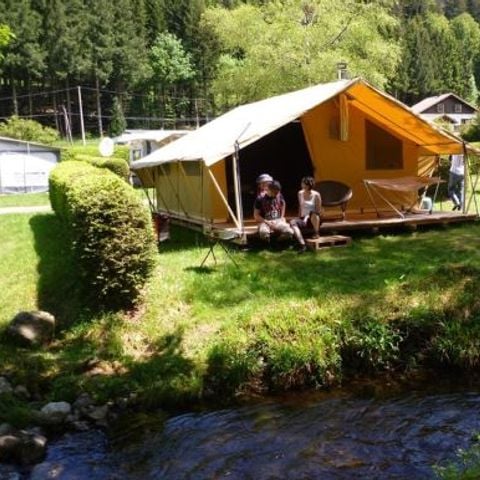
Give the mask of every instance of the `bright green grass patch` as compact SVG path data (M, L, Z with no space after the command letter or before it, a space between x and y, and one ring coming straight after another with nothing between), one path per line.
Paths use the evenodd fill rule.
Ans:
M293 250L234 252L239 269L217 248L218 265L198 268L208 249L200 233L173 228L171 241L161 245L156 272L145 288L143 306L125 315L89 311L82 303L78 281L61 226L54 215L0 216L0 239L6 248L0 278L0 292L12 291L0 307L0 329L19 309L44 308L56 314L61 326L57 341L45 350L19 352L7 344L0 345L0 369L54 399L70 399L81 391L89 391L102 400L136 391L147 405L176 405L214 394L220 398L253 388L272 391L308 387L316 388L341 381L353 373L412 367L430 362L461 368L477 368L480 364L480 332L477 326L480 316L480 226L476 224L413 233L355 238L351 247L298 256Z
M0 208L6 207L27 206L38 206L49 205L49 197L47 192L42 193L36 193L14 194L9 195L5 194L0 195Z

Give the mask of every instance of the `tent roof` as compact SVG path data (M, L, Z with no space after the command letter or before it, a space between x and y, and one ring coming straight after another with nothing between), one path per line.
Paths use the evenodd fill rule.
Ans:
M446 132L424 120L409 108L392 97L376 89L363 80L358 78L350 80L340 80L332 83L322 84L237 107L200 128L136 161L131 165L134 170L152 167L174 161L203 161L209 166L233 154L237 140L240 149L245 147L303 115L308 111L342 93L346 93L350 102L368 115L400 136L409 140L434 154L462 153L462 140L452 134Z

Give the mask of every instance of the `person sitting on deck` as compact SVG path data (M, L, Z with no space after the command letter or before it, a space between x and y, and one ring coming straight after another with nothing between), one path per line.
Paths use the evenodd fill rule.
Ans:
M293 230L285 220L285 212L286 206L285 201L281 192L281 184L277 181L273 181L268 184L266 194L260 193L255 200L254 209L254 218L258 225L259 236L264 241L269 242L271 233L278 233L280 241L292 238L293 234Z
M265 173L260 175L259 175L256 180L257 187L256 196L257 197L260 195L265 195L267 191L268 187L268 186L273 180L273 179L269 174Z
M301 189L298 193L299 217L291 220L290 224L293 230L295 237L299 244L299 252L304 252L306 249L305 241L302 234L302 230L308 229L313 229L313 234L312 238L319 238L319 230L321 222L321 218L322 202L320 193L313 189L315 182L314 178L307 176L302 179L301 184Z

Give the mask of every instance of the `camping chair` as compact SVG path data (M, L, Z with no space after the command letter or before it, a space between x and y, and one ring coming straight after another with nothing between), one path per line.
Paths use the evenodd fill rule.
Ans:
M342 220L345 220L345 213L348 201L352 198L352 189L347 185L338 181L328 180L317 182L314 188L320 193L322 201L322 207L340 207L342 211Z

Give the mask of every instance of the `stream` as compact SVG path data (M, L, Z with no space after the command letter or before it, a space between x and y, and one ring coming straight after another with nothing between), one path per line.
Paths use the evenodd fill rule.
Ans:
M0 465L0 478L11 480L35 480L58 479L65 480L200 479L323 479L435 479L432 465L454 460L459 448L467 448L472 444L474 435L480 431L480 386L453 388L422 388L378 393L375 389L363 388L354 392L341 390L329 393L297 395L293 394L238 407L213 411L189 413L171 417L161 422L152 415L134 435L117 432L109 437L99 431L68 434L50 444L46 460L29 471L20 472L12 466Z

